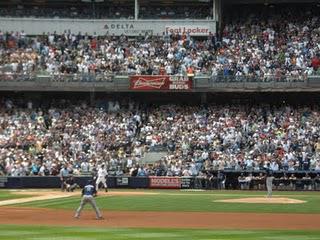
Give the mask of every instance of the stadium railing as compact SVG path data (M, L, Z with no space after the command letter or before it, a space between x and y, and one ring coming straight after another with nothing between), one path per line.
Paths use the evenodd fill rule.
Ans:
M113 188L164 188L187 189L241 189L241 183L238 178L242 172L236 171L223 171L223 176L219 177L215 174L212 178L205 177L180 177L176 176L172 177L159 176L133 177L124 175L122 176L109 176L107 180L108 182L108 187ZM319 171L302 171L286 172L289 173L294 173L297 178L295 179L282 179L283 174L282 170L277 172L275 172L274 189L281 190L297 190L320 191L320 178L318 177ZM3 176L1 188L60 188L60 177L56 176L21 176L19 177ZM249 172L253 174L252 179L248 182L247 189L265 190L265 178L261 179L257 178L260 172ZM74 176L77 183L81 186L83 186L91 176ZM312 179L304 179L306 172L310 175Z
M0 87L11 86L17 86L22 87L26 85L31 87L34 83L35 86L47 86L64 87L69 86L88 87L86 86L94 87L119 88L119 87L124 89L129 88L129 75L125 73L121 74L90 73L84 74L52 74L32 72L33 73L18 73L4 72L0 74ZM308 88L320 85L320 76L291 76L285 75L281 76L271 75L259 77L257 76L227 76L219 75L215 76L203 75L196 75L193 79L193 89L206 89L233 88L238 89L247 88L251 89L282 88L293 88L297 87L304 88Z

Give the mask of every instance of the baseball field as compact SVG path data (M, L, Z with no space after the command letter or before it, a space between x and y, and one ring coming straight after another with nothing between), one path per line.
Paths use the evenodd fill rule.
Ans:
M68 193L63 193L57 190L0 190L0 239L10 240L15 239L36 240L59 239L74 240L89 239L191 239L235 239L276 240L280 239L309 240L320 239L320 192L275 192L273 198L265 198L265 192L247 191L195 191L161 190L112 190L107 193L100 192L96 199L98 207L102 210L105 220L96 220L94 212L88 205L79 220L72 217L80 202L80 192Z

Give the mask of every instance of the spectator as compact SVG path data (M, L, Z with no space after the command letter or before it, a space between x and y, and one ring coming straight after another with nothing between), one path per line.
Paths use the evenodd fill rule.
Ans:
M307 76L319 73L319 32L320 22L317 9L310 9L309 5L305 5L302 12L301 6L291 5L293 6L280 7L276 11L257 8L237 8L237 14L232 11L226 16L225 26L222 32L221 42L212 34L206 39L196 39L185 33L175 34L167 32L162 36L139 36L129 41L128 36L102 36L74 33L67 31L60 35L56 33L48 33L41 36L28 37L24 31L17 33L3 33L5 38L0 46L0 69L4 69L8 79L15 73L29 74L39 71L49 75L56 81L62 81L67 73L70 77L70 81L92 81L93 79L109 81L108 74L153 75L163 74L176 75L204 75L212 76L214 80L231 81L305 81ZM145 14L143 9L139 14ZM202 12L206 15L207 10Z
M43 102L43 107L34 101L31 109L27 101L20 102L14 99L7 99L0 109L0 151L1 155L0 164L5 174L14 176L37 175L43 176L59 174L64 164L68 173L90 175L100 164L105 164L114 175L119 174L146 176L153 174L157 176L196 176L204 171L245 170L262 170L270 167L273 171L284 170L292 171L299 170L320 170L320 161L317 148L320 115L318 106L307 106L295 107L287 105L279 107L267 105L217 105L209 104L205 107L200 106L156 105L146 107L143 112L137 107L130 107L134 111L129 111L127 102L118 102L116 108L105 109L90 107L82 101L75 103L65 100L49 103ZM151 167L137 164L147 151L157 150L167 151L165 156Z
M82 4L75 6L70 7L63 5L52 5L48 6L26 5L20 5L0 8L0 17L15 17L44 18L70 18L74 19L78 18L83 19L106 19L104 18L113 19L133 19L134 12L134 8L133 4L127 6L123 6L109 2L107 5L100 3L101 4L95 3L96 7L92 11L92 6L88 7L88 4Z

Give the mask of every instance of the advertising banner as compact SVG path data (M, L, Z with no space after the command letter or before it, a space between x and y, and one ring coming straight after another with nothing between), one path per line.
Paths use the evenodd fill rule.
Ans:
M129 184L128 177L118 177L117 179L116 177L116 182L117 186L128 186Z
M160 90L191 90L192 88L192 79L188 77L182 76L178 76L156 75L144 75L138 76L130 76L130 89L133 90L151 90L155 91Z
M192 177L181 177L181 188L184 189L190 189L191 187L192 185L193 187L194 178Z
M119 36L123 34L129 36L136 36L148 34L151 35L157 35L161 36L166 30L170 33L188 33L192 36L207 36L210 32L215 33L216 29L216 22L213 20L107 20L101 20L93 19L95 20L77 19L55 19L19 18L0 18L0 29L5 32L17 31L19 32L23 29L27 35L37 35L49 32L52 33L56 31L59 35L65 31L69 30L73 33L78 34L78 32L87 33L90 35L103 35L107 34L112 35Z
M176 25L174 26L166 26L166 31L172 34L188 34L191 36L208 36L211 31L212 33L212 27L211 29L210 25L193 25L189 26L183 25Z
M2 176L4 177L2 177L1 175L0 180L0 188L5 188L6 186L7 181L8 181L7 177Z
M174 189L180 189L181 187L181 179L178 177L149 177L150 179L150 188L157 188Z

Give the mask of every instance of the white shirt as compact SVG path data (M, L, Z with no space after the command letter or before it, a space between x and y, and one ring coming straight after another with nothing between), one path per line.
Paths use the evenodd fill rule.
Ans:
M105 178L108 174L107 170L104 168L99 168L98 173L98 178Z
M89 171L89 164L86 162L82 162L81 165L81 171L85 172Z

